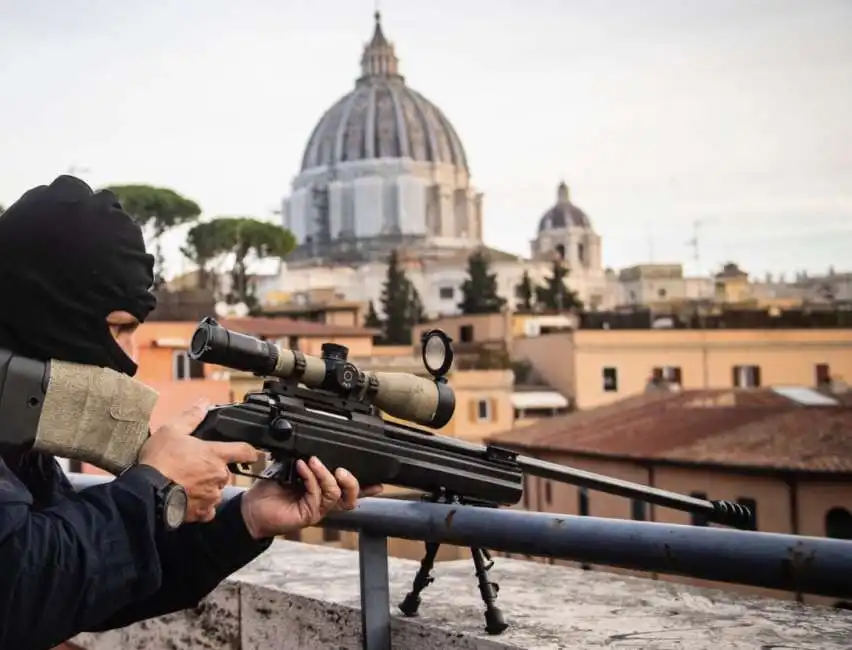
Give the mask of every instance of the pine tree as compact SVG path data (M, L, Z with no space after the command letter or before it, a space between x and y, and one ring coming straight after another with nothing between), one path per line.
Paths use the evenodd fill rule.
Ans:
M559 312L568 311L582 311L583 305L576 292L569 289L565 282L570 271L558 260L554 260L552 270L552 275L546 279L545 286L536 288L537 299L540 304L547 309Z
M369 301L368 311L365 318L364 325L365 328L379 330L379 332L384 332L384 325L377 312L373 300ZM381 343L383 338L382 334L374 336L374 343Z
M498 295L497 288L496 274L490 272L490 266L488 258L484 251L480 250L472 254L468 260L468 277L462 285L461 289L463 296L462 302L458 305L463 314L478 314L499 313L507 301Z
M389 259L386 280L384 284L381 296L381 301L385 318L384 320L383 337L385 343L392 345L407 345L411 343L411 329L412 319L411 304L413 287L400 266L397 252L393 250Z
M529 313L533 310L536 300L535 286L530 277L528 271L525 270L521 279L515 290L518 300L517 307L520 311Z
M426 321L426 317L421 297L414 284L408 281L409 289L409 317L408 322L412 330L414 326L421 324Z

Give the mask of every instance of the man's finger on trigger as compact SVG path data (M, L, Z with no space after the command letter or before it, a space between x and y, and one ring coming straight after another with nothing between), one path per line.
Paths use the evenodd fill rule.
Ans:
M220 458L227 463L252 463L262 459L263 453L246 443L238 442L212 442L209 443Z

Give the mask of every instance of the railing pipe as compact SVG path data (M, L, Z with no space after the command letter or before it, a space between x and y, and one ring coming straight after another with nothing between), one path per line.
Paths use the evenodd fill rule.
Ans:
M495 551L542 556L602 565L841 598L852 597L852 541L803 536L592 517L588 517L374 498L364 498L353 512L330 515L322 525L333 528L355 531L374 537L393 537L485 548ZM76 475L71 480L78 489L106 478ZM240 488L230 488L225 492L228 498L239 492Z

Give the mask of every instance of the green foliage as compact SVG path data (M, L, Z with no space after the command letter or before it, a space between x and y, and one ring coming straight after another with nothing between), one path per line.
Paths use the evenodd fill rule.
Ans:
M368 311L365 317L364 326L365 328L378 330L382 332L384 327L383 323L376 310L373 301L369 301ZM383 338L381 334L380 335L373 337L374 343L381 343Z
M565 282L570 271L558 260L554 260L552 270L552 275L547 278L543 287L536 287L536 299L539 305L545 309L558 312L569 311L582 311L583 305L576 292L569 289Z
M518 299L517 308L521 311L526 312L530 312L534 309L536 300L535 286L530 277L528 271L525 270L521 280L514 290Z
M143 228L151 232L155 248L156 268L156 284L161 284L164 280L164 262L161 243L162 236L173 228L196 220L201 215L201 209L198 204L170 189L141 184L115 185L104 188L115 194L125 211Z
M412 328L425 320L421 298L413 284L407 277L400 265L397 252L393 251L389 258L387 274L381 296L381 301L384 314L383 329L383 342L392 345L411 345Z
M497 289L496 274L490 273L490 262L485 252L480 250L473 253L468 260L468 277L463 283L461 289L464 298L458 306L464 314L480 314L499 313L506 303L505 299L499 296Z
M116 195L125 211L129 214L143 227L152 226L156 236L160 235L172 228L196 219L201 215L201 210L198 204L170 189L138 184L133 185L119 185L109 186L105 188Z
M247 266L253 261L271 257L285 257L295 246L295 240L291 232L273 223L246 217L221 217L208 222L199 223L191 228L187 235L186 245L182 250L183 254L199 266L199 283L203 288L207 288L211 263L229 255L233 257L233 265L231 269L231 290L225 298L230 303L244 302L252 311L258 306L254 288Z

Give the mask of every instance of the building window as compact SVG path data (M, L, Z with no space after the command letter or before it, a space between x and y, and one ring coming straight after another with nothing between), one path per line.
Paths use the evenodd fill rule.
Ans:
M655 383L661 383L666 382L678 385L682 385L682 371L680 367L662 366L664 367L655 367L652 371L652 376Z
M820 363L822 364L816 364L815 368L816 384L817 387L822 387L831 383L830 369L828 364Z
M439 287L439 298L443 300L450 300L454 298L455 292L455 288L451 286Z
M643 521L647 520L647 503L638 499L631 499L631 516L633 520L639 521Z
M605 367L602 372L603 380L603 390L606 392L617 392L618 388L617 373L617 369L613 367Z
M491 412L489 399L488 401L483 399L478 401L477 406L477 419L480 421L491 420Z
M545 505L552 505L552 486L551 481L545 479L544 484L544 495Z
M664 298L667 296L667 292L665 288L662 288L658 289L657 294L659 298Z
M839 506L828 511L825 517L825 528L827 537L837 539L852 540L852 513L846 509Z
M750 498L742 497L737 499L737 503L749 509L753 516L748 526L743 529L755 531L758 530L757 505L756 500Z
M173 355L173 380L204 379L204 365L199 361L191 359L185 351L175 351Z
M691 513L691 524L694 526L700 526L705 527L709 525L708 519L706 515L701 513ZM707 494L699 491L694 491L689 494L693 498L704 500L707 500Z
M461 343L468 343L473 342L474 338L474 330L473 325L462 325L459 329L459 335Z
M743 388L757 388L761 386L761 377L760 366L745 365L743 366L734 366L732 370L732 381L734 387Z
M579 262L583 264L586 262L586 252L585 247L583 243L579 243L577 246L577 253Z
M566 258L566 250L564 244L560 244L555 247L555 248L557 255L559 259L564 261Z

